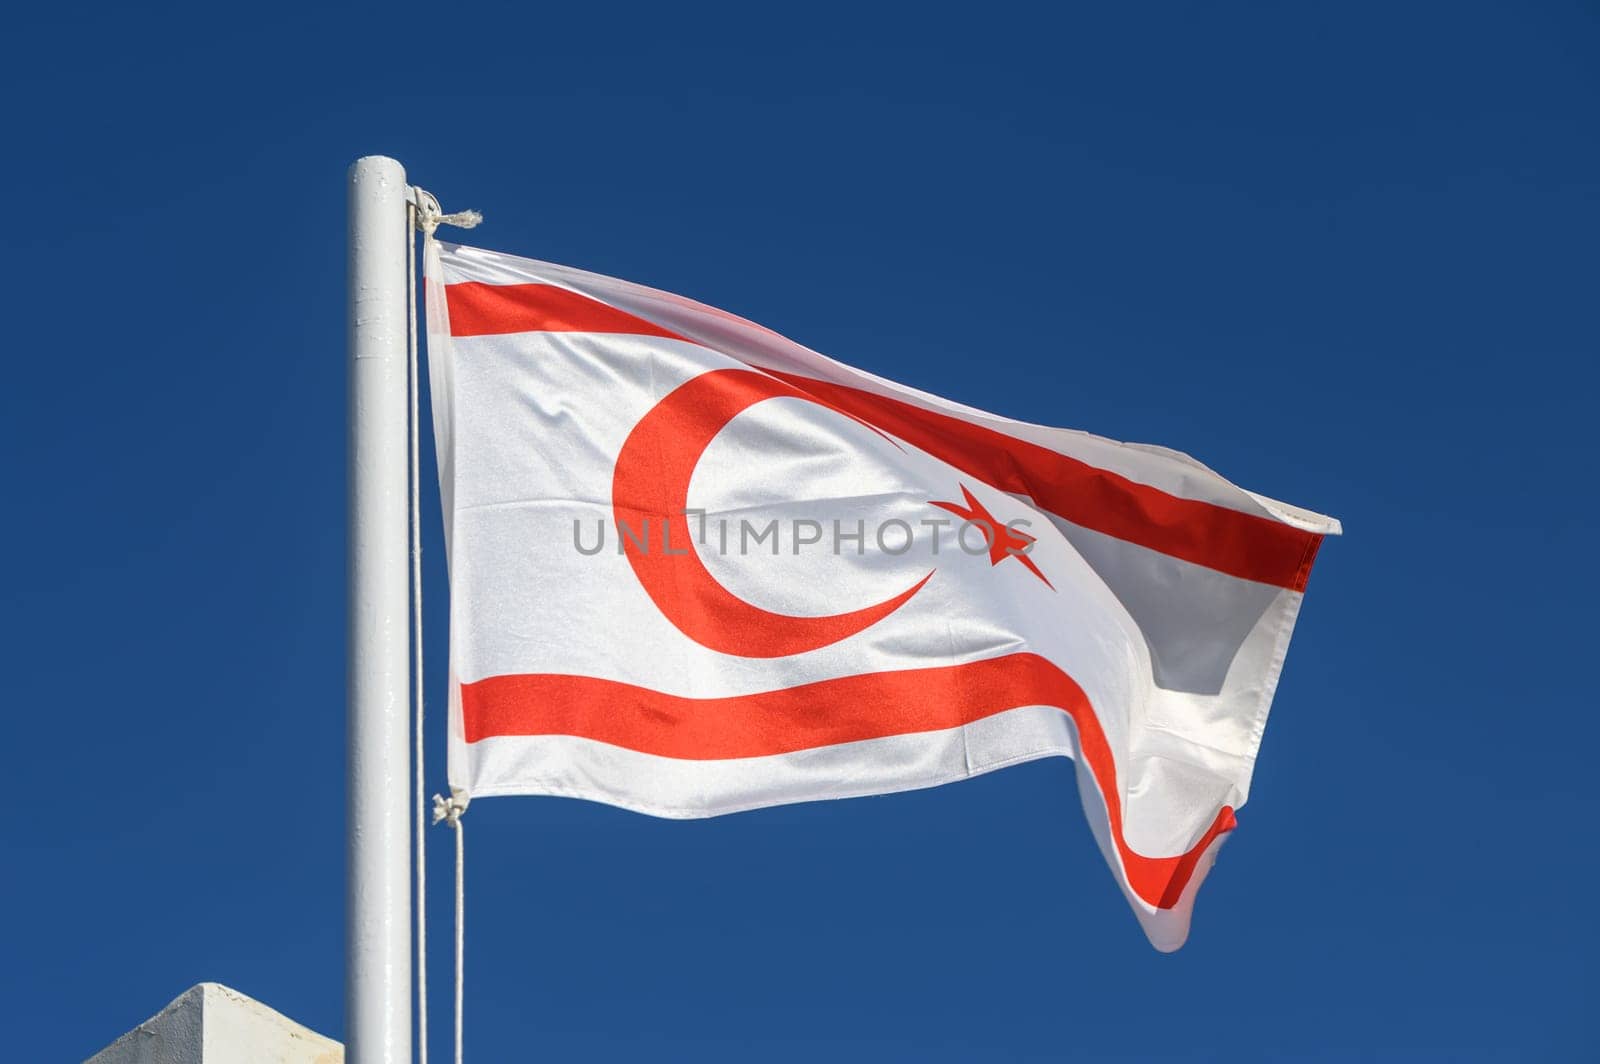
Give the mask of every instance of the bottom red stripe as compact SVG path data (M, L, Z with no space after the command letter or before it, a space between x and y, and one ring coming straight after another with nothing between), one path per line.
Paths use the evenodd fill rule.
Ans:
M1111 832L1133 893L1154 907L1173 908L1210 842L1236 825L1232 808L1224 806L1202 838L1185 855L1157 858L1136 854L1125 841L1119 787L1110 746L1083 690L1065 672L1039 655L1020 653L956 665L855 675L754 694L712 698L686 698L623 683L589 677L555 674L499 675L461 686L466 741L502 736L566 735L594 740L647 754L689 760L715 760L767 756L857 741L954 728L1021 706L1048 705L1066 712L1076 724L1082 756L1105 803Z

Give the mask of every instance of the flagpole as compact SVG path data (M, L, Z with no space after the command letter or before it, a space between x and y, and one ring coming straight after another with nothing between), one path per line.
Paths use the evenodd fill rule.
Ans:
M403 167L393 159L372 155L355 161L348 173L349 426L348 455L347 863L345 1013L346 1060L351 1064L409 1064L412 1052L410 927L409 702L407 295L408 188Z

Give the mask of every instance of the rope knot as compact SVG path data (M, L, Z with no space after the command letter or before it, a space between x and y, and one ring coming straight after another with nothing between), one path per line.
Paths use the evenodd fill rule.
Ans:
M437 198L427 191L412 185L416 210L416 228L424 233L427 238L433 238L438 227L444 225L465 229L472 229L481 223L483 215L474 209L448 214L444 214Z
M433 795L433 824L446 823L451 827L459 830L461 817L468 807L469 799L452 793L448 798L437 794Z

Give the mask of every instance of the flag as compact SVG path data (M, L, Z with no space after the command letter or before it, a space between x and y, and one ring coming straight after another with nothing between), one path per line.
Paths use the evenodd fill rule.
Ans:
M1085 811L1108 864L1154 946L1174 950L1186 939L1194 895L1242 804L1313 559L1337 521L1242 490L1184 454L990 415L844 365L741 318L682 297L593 273L468 247L430 243L426 256L429 367L451 583L449 781L465 797L522 794L579 797L662 817L706 817L784 803L880 794L947 783L1049 755L1073 759Z

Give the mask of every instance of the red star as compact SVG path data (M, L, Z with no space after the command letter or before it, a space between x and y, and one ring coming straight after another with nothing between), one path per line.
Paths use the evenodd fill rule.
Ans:
M1037 538L1012 528L997 520L969 490L963 483L960 488L968 506L964 508L953 502L931 501L931 505L947 511L974 525L984 535L992 567L1009 557L1014 558L1054 591L1053 586L1025 551Z

